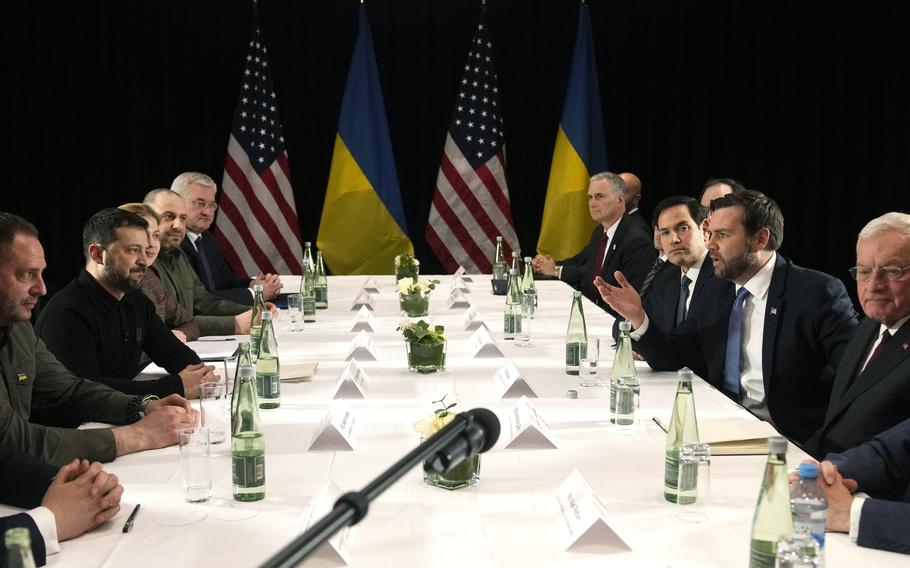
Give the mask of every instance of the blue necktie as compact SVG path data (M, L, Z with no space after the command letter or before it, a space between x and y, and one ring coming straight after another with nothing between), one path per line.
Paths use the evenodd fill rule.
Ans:
M743 318L743 309L744 301L751 293L743 286L737 293L733 305L729 321L724 368L724 391L733 396L735 400L739 400L741 372L741 353Z
M675 322L677 326L685 320L687 312L686 303L689 293L689 285L691 281L687 276L683 275L680 282L680 287L677 307L676 320Z
M203 237L200 233L200 235L193 244L195 246L202 274L202 280L208 290L210 291L214 290L214 283L212 276L211 269L204 252L202 241Z

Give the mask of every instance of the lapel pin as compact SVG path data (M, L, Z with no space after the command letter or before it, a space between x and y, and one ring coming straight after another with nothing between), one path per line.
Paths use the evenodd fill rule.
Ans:
M772 307L770 311L771 315L777 315L778 313L778 311L776 307Z
M902 346L903 350L908 351L906 350L910 349L910 343L903 343Z

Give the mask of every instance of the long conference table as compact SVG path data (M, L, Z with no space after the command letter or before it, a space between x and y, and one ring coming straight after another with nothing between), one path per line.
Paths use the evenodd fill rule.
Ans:
M449 342L446 372L418 376L407 371L405 345L396 327L401 320L392 276L375 276L373 323L377 360L358 361L368 376L360 398L333 399L355 333L353 304L367 277L330 277L329 307L301 332L288 334L285 314L278 319L279 347L282 363L318 361L318 371L311 381L281 384L281 407L260 412L266 439L266 499L251 504L232 501L229 445L217 449L212 467L214 499L205 505L184 503L177 446L124 456L107 465L126 487L120 513L111 523L63 545L61 552L48 558L51 567L254 566L262 563L296 536L309 518L317 519L330 502L333 492L359 490L420 442L412 424L433 412L431 402L445 396L461 410L484 406L497 414L504 427L498 444L483 456L478 485L451 491L425 485L421 470L412 470L371 505L368 516L339 541L304 563L308 566L393 566L397 567L658 566L748 566L751 521L767 456L714 456L709 499L701 504L706 520L695 524L679 519L681 507L663 498L665 435L651 417L669 418L677 382L675 373L654 373L643 363L636 364L641 383L641 420L639 434L620 433L608 420L609 388L584 388L564 372L564 342L572 290L561 282L538 282L539 310L533 324L530 348L502 340L503 297L491 295L489 276L473 276L464 295L488 327L504 357L475 358L463 320L465 308L449 308L447 301L454 277L445 275L431 297L429 318L445 326ZM492 377L511 358L535 396L528 399L543 420L554 448L509 449L509 416L520 399L503 398ZM587 545L569 546L563 538L566 522L554 495L576 469L603 508L599 528ZM907 556L856 547L845 534L827 535L827 567L906 566ZM310 450L310 445L327 412L347 408L354 420L351 450ZM753 419L750 414L699 379L694 386L698 421L731 418ZM588 337L601 337L601 378L609 380L612 317L585 300ZM131 533L120 531L135 503L142 505ZM791 444L787 464L792 468L806 456ZM287 277L285 289L294 289L300 278ZM566 398L569 389L578 391L578 399Z

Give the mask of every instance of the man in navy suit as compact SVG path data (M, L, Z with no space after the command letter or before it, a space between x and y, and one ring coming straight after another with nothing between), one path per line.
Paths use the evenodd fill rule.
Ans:
M625 184L622 178L612 172L603 172L592 177L587 191L589 211L593 220L599 224L592 233L591 241L580 253L571 258L557 262L548 257L537 255L532 262L535 271L548 276L555 276L580 290L587 298L613 315L617 315L600 297L593 283L596 276L615 284L614 272L621 271L636 288L642 284L656 256L651 233L643 229L625 214Z
M38 566L45 564L47 555L59 552L59 542L76 537L113 518L119 511L123 489L115 475L106 473L99 462L90 463L86 460L74 460L58 470L30 454L0 446L0 503L31 510L22 513L0 518L0 534L4 534L7 529L21 527L29 530L33 555Z
M833 390L822 427L805 445L806 452L818 457L847 449L869 440L874 436L910 417L910 300L910 214L891 212L871 221L858 233L856 266L850 271L856 280L858 298L866 317L860 323L847 346L835 376Z
M706 283L698 302L691 305L686 320L668 333L651 324L633 287L617 272L618 287L599 279L595 282L604 300L632 323L634 347L655 370L674 370L703 361L707 369L704 378L759 417L772 423L783 435L803 443L821 424L830 394L834 372L858 319L842 281L825 274L800 267L775 252L783 240L783 215L775 202L760 192L746 190L712 200L707 246L716 277Z
M821 465L821 484L829 503L827 522L828 531L848 532L858 545L910 554L910 420L905 420L871 440L841 453L829 454ZM868 497L853 494L858 490L864 492Z
M229 267L220 250L215 239L208 230L211 226L218 208L215 198L217 186L210 176L196 172L185 172L176 177L170 189L183 198L187 208L186 237L181 243L181 247L187 255L193 268L208 291L217 296L245 305L252 305L253 298L252 285L263 284L263 298L267 301L275 298L282 287L278 275L262 274L253 279L245 275L238 275Z

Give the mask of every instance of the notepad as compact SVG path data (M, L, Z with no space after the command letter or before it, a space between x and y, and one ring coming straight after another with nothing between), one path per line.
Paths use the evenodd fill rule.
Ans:
M298 363L282 363L280 368L281 378L281 382L298 382L310 380L316 373L318 366L318 362L302 362Z
M766 422L759 420L729 419L720 419L716 420L698 420L698 426L700 442L710 444L712 455L754 455L767 454L768 450L767 441L768 437L781 435L771 425ZM654 416L654 420L666 433L668 421Z

